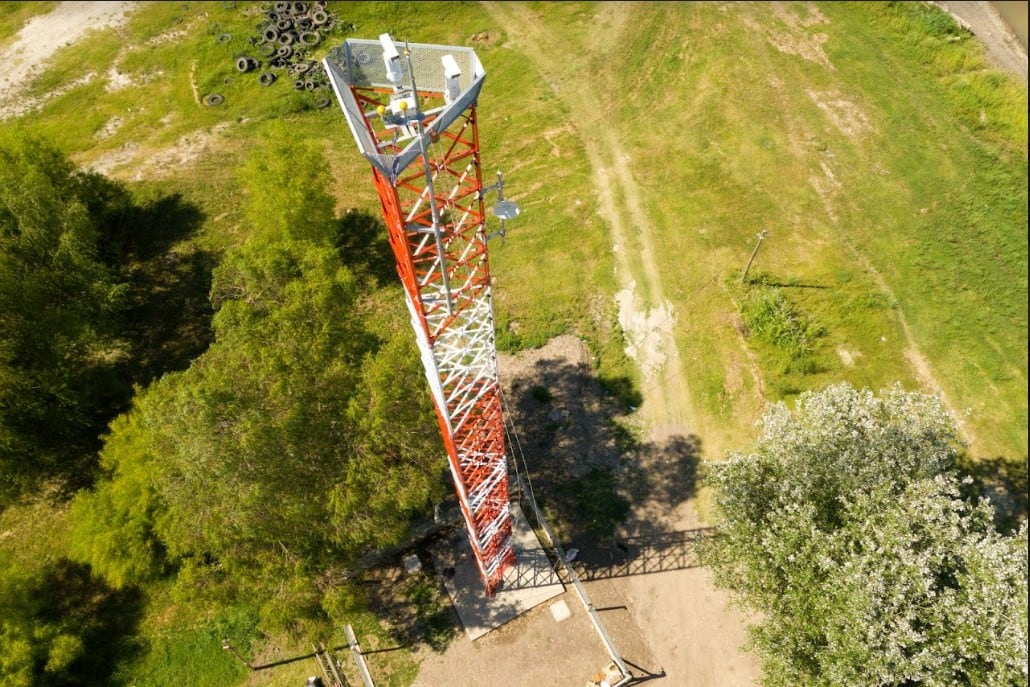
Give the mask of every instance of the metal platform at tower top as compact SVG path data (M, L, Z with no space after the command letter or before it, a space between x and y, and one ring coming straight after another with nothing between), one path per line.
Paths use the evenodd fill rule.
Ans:
M399 103L412 104L403 98L409 84L413 84L420 97L430 99L429 107L420 107L426 134L431 140L437 137L459 118L465 110L476 103L486 75L485 69L471 48L414 43L404 44L411 60L398 60L400 70L391 74L399 80L393 81L386 65L388 58L382 40L348 39L344 44L330 51L323 62L360 152L386 176L393 178L419 157L421 151L415 126L394 124L384 117L378 118L385 133L377 130L377 117L363 107L352 89L391 89L396 97L391 98L390 114L396 116Z

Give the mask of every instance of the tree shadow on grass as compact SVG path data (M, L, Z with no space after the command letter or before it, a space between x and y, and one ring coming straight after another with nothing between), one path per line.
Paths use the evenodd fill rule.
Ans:
M438 576L434 574L428 550L422 550L419 557L427 567L415 574L405 574L399 563L367 571L362 580L362 584L369 607L386 626L395 645L403 648L423 643L436 652L442 652L461 631L461 623Z
M144 386L165 373L186 369L192 361L207 349L213 339L211 324L213 310L209 298L215 257L203 251L193 250L182 253L169 252L131 270L132 301L125 313L125 335L132 344L132 355L126 370L131 383Z
M81 642L81 653L57 674L47 673L45 684L52 687L111 684L113 672L118 664L136 655L141 650L135 638L143 610L143 597L136 588L114 589L92 574L88 566L61 559L51 565L36 582L31 594L38 602L36 616L40 628L55 628L62 634L78 637ZM43 665L38 665L37 677L42 678Z
M543 359L511 381L506 393L507 411L518 432L519 442L512 450L526 457L518 470L527 472L537 501L556 529L567 550L577 549L579 572L587 579L653 572L690 565L687 555L698 532L679 532L663 517L695 495L702 440L696 436L672 436L658 443L637 439L621 418L622 400L627 393L636 393L628 381L616 386L622 391L617 396L610 392L611 382L601 383L587 364L573 364L560 358Z
M106 223L110 257L129 285L130 294L123 320L123 334L131 344L130 359L124 371L133 384L145 385L166 372L185 369L193 359L205 350L212 340L211 321L213 313L209 297L215 256L187 243L203 223L204 216L198 207L173 194L129 205Z
M213 314L209 298L214 256L188 243L205 219L201 210L176 194L140 201L134 200L124 186L95 175L88 180L96 194L91 211L98 225L101 256L117 279L127 287L122 306L111 325L118 352L110 356L98 356L80 371L87 411L80 438L66 442L62 492L69 494L91 483L97 453L103 445L101 437L115 417L129 408L137 386L143 387L167 372L184 369L212 342L211 318Z
M987 458L976 458L963 454L957 461L955 467L960 476L972 478L972 482L964 487L964 494L970 498L987 498L995 510L995 525L999 531L1005 534L1013 534L1028 515L1028 467L1026 458L1019 460L999 456Z
M74 417L68 417L59 430L41 427L38 445L53 459L42 463L28 485L56 477L55 494L60 499L91 483L103 435L112 420L129 407L136 386L145 386L166 372L185 368L210 344L212 311L208 297L215 257L189 243L205 218L199 208L176 194L136 198L125 185L88 172L77 176L78 192L96 226L98 258L125 288L116 312L98 316L94 326L107 348L90 353L70 373L66 383L76 400Z
M387 229L379 217L350 208L338 219L334 243L346 265L360 278L371 280L374 285L389 285L398 279L395 260L390 246Z

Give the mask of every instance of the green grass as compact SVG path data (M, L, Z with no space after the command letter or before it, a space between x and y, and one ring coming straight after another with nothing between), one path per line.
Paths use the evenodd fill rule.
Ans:
M0 510L0 546L10 553L18 566L28 571L37 571L59 559L68 548L69 537L66 507L54 503L60 499L54 494L44 494L39 498Z
M781 16L759 3L640 3L618 34L606 35L604 4L534 3L527 5L570 56L568 78L589 79L605 124L621 142L655 237L663 289L676 314L676 338L694 405L692 420L710 458L751 443L763 404L841 380L878 389L898 381L914 389L922 383L907 355L906 327L954 406L966 410L975 455L1025 459L1027 448L1027 99L1025 86L986 68L980 46L941 12L918 3L829 3L816 5L825 20L787 22L787 17L812 18L808 4L785 4ZM199 226L167 247L171 253L217 255L247 237L236 170L266 122L283 119L299 139L323 142L340 211L351 208L379 216L369 171L336 107L314 110L312 95L294 92L284 78L267 88L234 68L259 20L257 3L175 2L142 4L121 29L101 31L57 55L29 86L45 105L11 123L43 135L84 165L129 148L134 161L113 170L140 200L177 195L200 212ZM575 109L518 48L519 26L499 26L475 3L330 3L332 10L366 39L388 30L399 40L466 45L484 31L489 40L473 44L489 75L478 107L484 176L503 169L506 191L524 210L490 246L499 347L510 351L539 345L567 331L585 338L601 380L627 406L639 405L640 382L617 324L615 258L582 138L573 119ZM138 684L240 684L248 679L219 643L225 619L194 617L158 593L148 598L144 653L121 667ZM44 501L0 512L0 545L26 560L59 556L66 545L62 510ZM748 302L773 324L810 323L820 334L806 338L802 365L789 365L790 335L746 336L756 326ZM376 654L377 684L409 685L418 671L411 650ZM136 182L136 166L168 150L185 149L198 132L206 137L189 161ZM1 3L0 47L26 20L54 3ZM396 640L366 611L347 618L370 648L393 648ZM297 661L262 672L260 684L296 684L314 669L313 661ZM577 483L583 505L610 503L609 478L599 473ZM310 651L308 639L276 637L248 647L258 653L275 641L294 657ZM746 287L740 284L741 272L761 230L769 230ZM434 618L432 589L414 588L410 600ZM113 68L140 85L109 91L106 78ZM591 516L603 532L620 512L601 510ZM221 107L206 107L201 98L216 91L227 99ZM318 49L325 50L350 35L341 29Z
M745 443L758 405L726 372L746 357L734 321L734 284L761 228L771 233L755 265L783 282L819 286L789 289L798 307L818 322L826 333L817 348L819 372L776 384L778 361L758 355L766 396L773 400L841 378L876 388L898 381L915 388L921 381L906 360L901 314L956 409L973 409L967 419L980 454L1026 455L1026 95L1007 78L980 70L979 47L967 39L945 44L949 53L924 66L936 47L906 42L906 29L921 19L904 16L909 9L834 3L820 7L829 22L789 28L754 5L735 5L731 12L708 4L633 15L639 30L625 46L627 68L599 72L597 92L615 94L620 134L636 154L631 162L636 182L649 191L648 205L659 229L664 285L679 317L681 346L695 362L688 372L705 435L734 434ZM825 33L824 49L834 69L756 39L755 26L764 26L786 44L810 45L812 34ZM801 18L809 12L804 5L788 5L786 11ZM834 351L839 347L850 353L850 364Z
M145 660L127 670L123 677L118 674L114 675L114 680L123 680L125 684L157 687L176 683L215 687L219 685L238 684L248 670L220 646L220 641L209 628L174 628L175 635L161 638L148 646Z

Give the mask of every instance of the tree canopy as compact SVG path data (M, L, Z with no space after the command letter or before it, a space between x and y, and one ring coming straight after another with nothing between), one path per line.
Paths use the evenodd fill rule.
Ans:
M801 395L793 413L783 404L771 405L762 421L762 434L751 453L737 453L711 466L707 480L714 490L720 533L704 548L703 556L715 571L717 581L765 619L751 630L768 685L1005 685L1027 683L1027 531L1025 522L1013 537L996 531L990 502L963 500L960 480L949 471L960 449L954 421L936 398L895 388L878 395L843 384Z
M113 422L100 459L110 478L75 500L75 555L119 586L174 571L183 587L202 587L217 579L227 586L270 594L265 616L288 622L288 615L319 604L314 578L329 568L346 565L369 549L400 542L415 518L426 513L443 492L443 452L427 392L421 368L410 331L385 324L389 318L370 317L366 294L332 245L335 230L330 197L318 191L326 165L311 147L295 155L290 185L273 183L279 171L265 163L289 133L273 128L255 162L243 167L249 202L250 240L226 254L213 274L214 342L187 370L167 375L138 393L130 411ZM270 210L281 207L307 220L296 233Z
M0 487L9 492L23 487L26 479L52 470L64 461L82 456L84 445L96 439L99 380L109 361L118 354L113 322L126 293L101 258L98 248L98 224L105 209L92 192L89 176L76 171L60 153L31 136L11 136L0 139L0 472L6 483Z

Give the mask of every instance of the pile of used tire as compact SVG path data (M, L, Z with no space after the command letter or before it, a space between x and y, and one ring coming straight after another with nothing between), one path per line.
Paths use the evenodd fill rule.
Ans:
M337 26L336 18L328 10L325 0L306 1L281 1L261 6L266 19L257 25L258 34L248 40L260 56L244 55L236 57L236 70L241 73L259 72L259 80L262 85L269 86L277 81L280 76L276 71L285 70L291 79L294 89L311 92L329 89L328 79L320 63L308 58L309 51L319 45L330 30ZM320 109L332 103L330 97L321 97L315 104ZM354 25L347 25L353 31Z

